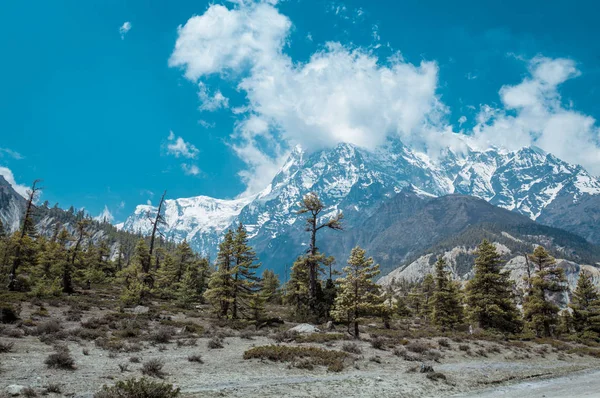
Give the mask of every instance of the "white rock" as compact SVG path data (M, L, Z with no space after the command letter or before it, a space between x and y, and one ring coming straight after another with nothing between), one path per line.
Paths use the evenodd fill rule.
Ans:
M320 330L316 327L313 325L304 323L296 326L288 330L292 332L303 333L311 333L320 332Z
M21 394L26 387L25 386L13 384L14 385L11 385L7 386L5 390L8 395L13 396L17 396L21 395Z

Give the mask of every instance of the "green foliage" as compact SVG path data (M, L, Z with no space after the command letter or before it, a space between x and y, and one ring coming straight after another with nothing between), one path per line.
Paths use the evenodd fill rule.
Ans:
M598 335L600 332L600 296L597 289L592 280L592 276L582 270L580 273L577 285L572 297L569 307L573 310L572 319L572 325L576 332L581 334L585 333Z
M453 328L463 321L463 309L461 303L459 287L450 279L450 274L446 269L446 261L440 256L435 265L435 288L432 299L431 306L432 310L431 315L433 324L437 326L444 331Z
M529 288L523 304L524 316L527 328L539 337L551 337L558 322L559 307L551 301L549 296L553 293L560 293L566 290L566 281L563 270L557 267L555 261L543 247L538 246L532 254L528 255L535 268L535 272L533 276L527 280Z
M127 380L117 382L114 386L111 387L103 386L102 390L94 395L94 398L177 398L180 394L180 390L167 383L158 382L144 378L137 380L132 378Z
M280 282L278 277L276 273L269 269L264 269L262 276L262 283L261 294L267 302L274 303L281 303Z
M502 261L494 245L486 240L482 241L476 253L474 277L468 283L466 289L466 298L470 319L483 329L495 329L502 332L517 333L521 328L520 314L516 306L512 292L512 284L507 273L500 272Z
M366 258L366 251L356 246L352 251L347 266L343 269L345 277L338 279L339 289L332 314L335 319L341 322L354 323L354 334L355 338L359 338L359 321L362 317L382 314L385 308L379 287L372 279L379 274L379 265L375 265L372 258Z

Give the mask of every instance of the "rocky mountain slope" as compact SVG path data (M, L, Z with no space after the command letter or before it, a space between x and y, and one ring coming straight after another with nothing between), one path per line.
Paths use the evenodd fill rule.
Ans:
M348 144L340 144L334 148L308 153L299 148L295 148L284 165L268 187L255 196L231 201L200 197L172 201L164 232L174 231L173 239L187 239L195 249L213 257L218 241L224 230L238 222L243 222L250 231L251 241L265 265L280 271L305 249L304 220L296 215L297 202L308 192L315 191L327 206L324 217L343 210L347 232L355 229L376 213L377 208L410 185L422 196L440 196L454 193L474 196L547 225L560 227L583 236L593 242L600 243L600 234L597 222L599 211L596 205L600 199L600 181L578 166L569 164L536 148L529 147L511 152L493 148L485 151L466 150L463 154L446 149L435 159L404 145L399 140L389 140L385 145L375 150L368 150ZM147 212L157 211L145 205L138 207L123 225L124 230L143 233L147 228ZM321 248L325 251L330 231L321 236ZM337 240L352 241L346 232L338 232Z

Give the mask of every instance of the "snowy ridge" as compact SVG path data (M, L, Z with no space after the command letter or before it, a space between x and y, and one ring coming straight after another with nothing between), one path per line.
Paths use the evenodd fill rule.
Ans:
M343 143L334 148L307 153L297 146L269 185L257 195L242 199L224 200L201 196L166 201L165 215L168 225L160 228L165 236L176 241L187 240L197 251L213 256L224 231L238 222L243 222L258 253L281 253L277 261L288 261L287 256L295 256L304 250L302 246L304 219L296 217L297 204L307 192L316 192L327 207L323 214L329 216L340 211L344 212L346 228L352 228L371 215L379 205L410 185L421 196L439 196L454 193L476 196L496 205L525 215L534 220L544 215L544 211L559 198L573 205L587 196L600 195L600 181L586 172L581 166L571 165L535 147L526 147L516 151L509 151L493 148L482 151L470 149L463 153L456 153L448 148L435 157L411 149L395 138L373 151ZM157 208L141 204L123 224L122 229L149 235L152 226L147 214L155 214Z

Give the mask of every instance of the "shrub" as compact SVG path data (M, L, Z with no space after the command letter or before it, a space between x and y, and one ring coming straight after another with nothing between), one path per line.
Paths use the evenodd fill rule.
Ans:
M87 348L83 348L82 350L82 354L86 356L90 355L89 354L89 350Z
M61 394L62 392L62 390L59 384L48 384L44 389L45 394L53 393L56 394Z
M221 338L217 337L213 337L208 341L207 346L210 349L218 349L223 348L223 341Z
M124 373L122 372L126 372L130 369L128 369L128 364L126 363L122 364L120 364L118 365L121 372Z
M430 349L429 348L425 343L418 341L412 341L406 345L406 349L413 352L422 354L423 353Z
M344 335L340 333L313 333L309 334L301 335L296 335L295 341L299 343L320 343L320 344L344 339Z
M450 343L448 339L444 338L438 340L438 344L440 347L449 348L450 348Z
M131 363L138 363L140 362L140 358L135 356L132 357L130 357L129 360Z
M344 366L343 361L349 356L345 352L329 350L313 347L295 347L270 345L252 348L244 353L244 359L251 359L255 358L262 359L267 359L272 361L287 362L295 363L300 360L305 359L310 360L313 365L327 366L328 370L337 372L342 370Z
M372 339L371 339L370 343L372 347L376 349L383 350L385 349L385 341L383 338L377 337Z
M427 373L426 377L431 380L434 381L445 380L447 379L445 375L441 373L437 372L429 372L431 373Z
M396 348L393 350L393 354L407 361L419 361L421 360L421 356L414 354L409 353L404 347L400 347L402 348Z
M342 350L346 352L355 354L359 355L363 352L362 351L359 346L355 343L344 343L342 346Z
M276 333L273 337L274 340L279 343L286 342L290 342L294 341L298 338L299 334L298 332L294 331L281 331Z
M160 344L165 344L170 342L171 337L174 333L174 329L166 327L161 327L156 331L152 334L150 335L150 339L153 343Z
M157 359L153 359L144 363L141 370L144 375L146 375L159 378L163 378L165 374L162 369L165 363Z
M6 353L12 351L14 344L11 342L6 343L0 342L0 353Z
M5 336L13 338L22 338L25 334L23 331L23 330L15 328L9 328L5 330L4 329L3 333Z
M95 394L93 398L175 398L179 396L180 392L179 388L174 388L172 384L161 383L143 378L139 380L131 379L117 382L114 386L110 387L104 386L101 391Z
M188 356L188 361L191 362L204 363L204 361L202 359L201 355L197 354L193 354Z
M37 393L36 392L33 388L29 387L25 387L21 392L21 394L25 397L30 398L37 397Z
M71 356L69 351L67 347L63 346L57 346L54 353L50 354L45 361L48 368L54 368L70 370L75 370L75 365L74 360Z
M18 313L12 306L4 305L0 308L0 323L5 324L10 324L14 323L19 320Z
M35 332L36 335L42 335L55 334L61 331L63 329L62 328L59 322L55 320L50 320L48 321L40 324L36 327Z
M465 352L470 350L470 346L466 344L460 344L459 346L459 350L464 351L465 351Z

